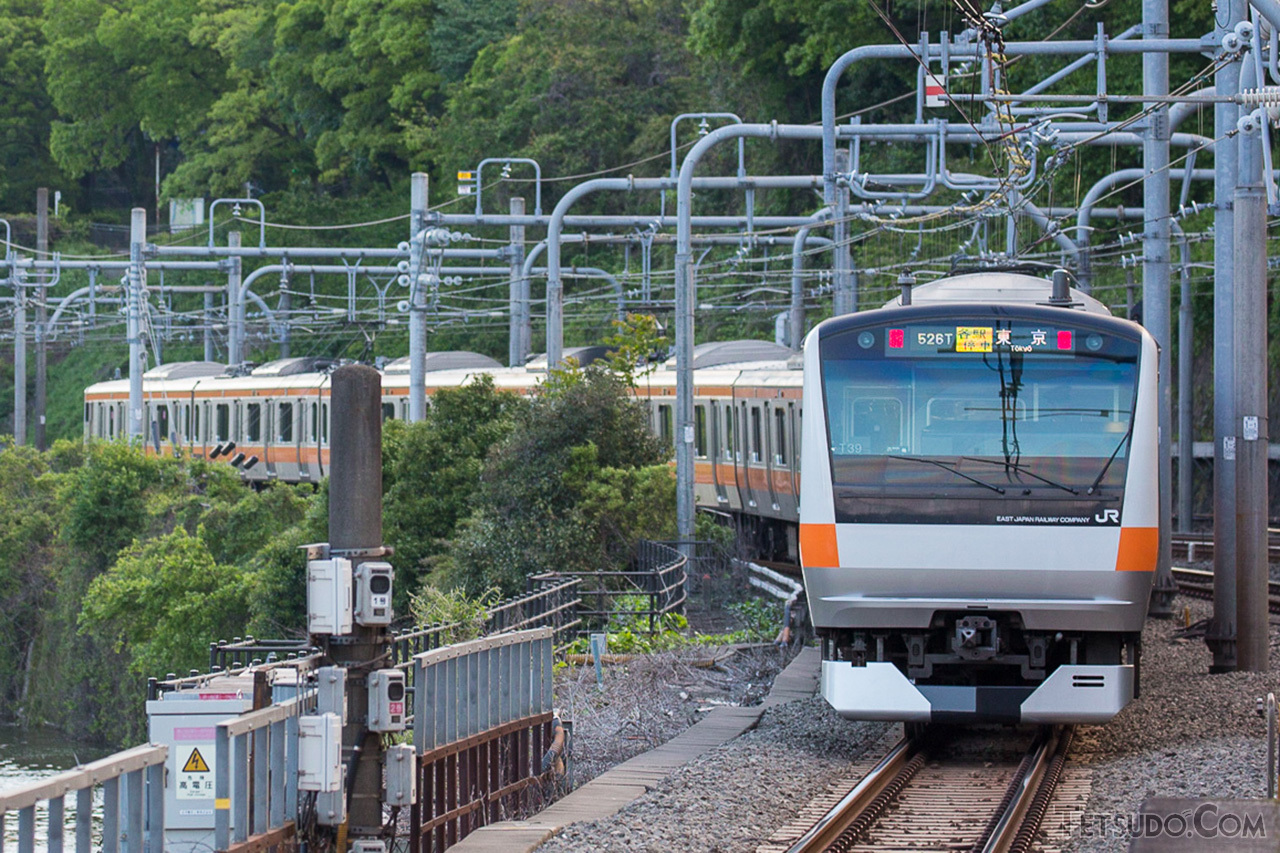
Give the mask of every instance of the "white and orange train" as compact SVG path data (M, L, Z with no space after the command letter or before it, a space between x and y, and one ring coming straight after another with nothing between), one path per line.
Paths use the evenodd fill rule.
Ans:
M798 447L802 382L799 358L786 348L762 340L704 343L695 350L696 407L695 411L696 495L700 507L738 516L768 555L798 562ZM145 443L159 453L181 452L233 462L248 481L318 482L329 470L330 379L324 363L311 357L272 361L241 375L227 374L225 366L212 362L178 362L152 369L143 376ZM546 358L510 369L483 355L467 352L436 352L426 356L426 393L465 385L481 374L491 375L497 388L527 394L546 378ZM95 383L85 391L84 437L114 439L127 434L128 379ZM676 374L671 362L643 377L636 394L647 403L653 432L673 442ZM403 357L383 366L383 419L408 417L409 362ZM603 355L604 347L568 349L567 354L585 364Z
M765 556L802 562L810 615L822 645L822 694L846 718L909 721L1097 722L1114 716L1136 693L1140 635L1153 579L1158 536L1156 345L1140 326L1114 317L1097 300L1041 278L988 270L916 287L911 302L826 320L808 335L802 358L772 344L752 341L705 344L695 350L695 488L698 507L731 515L756 536ZM231 377L216 363L173 364L148 372L143 383L148 444L157 450L229 459L251 481L317 482L328 466L329 376L314 361L290 358ZM527 394L545 377L545 363L510 369L475 353L434 353L427 362L427 394L491 374L497 387ZM85 437L116 438L124 431L128 381L93 384L85 393ZM669 364L647 376L639 390L655 434L673 440L676 374ZM403 359L384 366L383 416L403 419L408 408L408 365Z

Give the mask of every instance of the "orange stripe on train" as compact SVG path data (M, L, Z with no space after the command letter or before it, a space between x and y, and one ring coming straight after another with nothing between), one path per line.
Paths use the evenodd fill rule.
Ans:
M1116 571L1155 571L1159 544L1159 530L1154 527L1121 527L1116 566Z

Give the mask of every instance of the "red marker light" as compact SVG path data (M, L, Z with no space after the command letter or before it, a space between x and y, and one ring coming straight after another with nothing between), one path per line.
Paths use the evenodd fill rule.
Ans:
M1057 332L1057 349L1069 351L1073 349L1073 332L1068 330L1061 330Z
M899 349L903 348L905 344L905 333L903 329L890 329L888 333L888 344L890 348Z

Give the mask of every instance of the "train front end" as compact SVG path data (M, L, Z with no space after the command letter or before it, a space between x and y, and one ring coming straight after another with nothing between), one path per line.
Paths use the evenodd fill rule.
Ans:
M1135 696L1140 638L1154 575L1158 540L1156 346L1137 324L1084 311L1033 304L974 303L885 308L832 319L818 326L806 339L800 542L807 598L823 650L822 693L846 718L924 722L1099 722L1114 716Z

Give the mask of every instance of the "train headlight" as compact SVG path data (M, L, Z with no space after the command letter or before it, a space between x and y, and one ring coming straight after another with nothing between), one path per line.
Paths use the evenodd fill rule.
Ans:
M860 347L864 349L869 349L875 344L875 335L869 331L863 331L858 336L857 341Z
M1100 350L1103 344L1103 339L1101 335L1095 334L1089 334L1084 341L1087 349L1094 352Z

